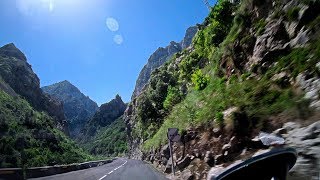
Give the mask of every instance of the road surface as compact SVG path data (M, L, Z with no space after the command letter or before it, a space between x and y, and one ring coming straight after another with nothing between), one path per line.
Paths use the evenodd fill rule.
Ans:
M38 178L33 178L33 180L128 180L126 179L135 180L164 180L166 179L164 175L154 169L154 168L142 161L136 160L125 159L119 158L111 163L107 164L97 167L66 173L49 176Z

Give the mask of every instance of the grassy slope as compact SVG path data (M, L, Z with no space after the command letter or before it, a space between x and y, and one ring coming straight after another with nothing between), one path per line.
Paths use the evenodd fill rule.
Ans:
M307 71L319 77L319 72L314 66L320 57L319 44L320 41L314 39L307 47L291 50L288 55L283 55L274 59L279 62L274 65L263 74L257 74L252 78L249 77L254 72L241 72L240 75L233 75L228 78L222 73L220 65L222 56L232 52L229 47L237 38L244 45L248 36L244 33L244 28L247 15L242 8L247 5L245 3L237 10L229 33L224 40L219 46L209 43L214 37L215 28L220 28L213 23L217 20L214 15L214 9L206 20L212 23L201 30L200 30L194 39L195 50L190 53L185 51L180 65L191 56L195 53L200 54L202 58L206 58L209 62L202 70L203 73L209 75L209 81L207 86L203 91L198 91L193 88L189 88L188 93L182 102L175 105L165 118L161 126L144 144L144 149L147 150L160 145L166 143L166 132L168 127L176 127L182 130L197 125L209 124L215 126L220 123L225 124L230 122L224 122L221 118L221 113L228 108L235 106L240 107L248 115L249 119L255 128L262 128L263 122L267 120L269 116L285 111L299 114L300 106L308 106L302 99L302 95L295 93L295 89L290 85L283 86L283 82L275 82L270 79L275 74L281 72L288 72L293 78L302 72ZM251 25L258 26L257 31L262 31L260 25L262 20L258 20ZM311 23L311 25L318 23L318 18ZM183 69L180 69L180 74Z
M43 112L39 112L34 110L27 101L18 97L12 97L0 90L0 150L1 148L0 157L0 167L27 167L42 166L54 164L66 164L85 161L92 160L92 157L86 153L60 131L55 128L53 119Z
M87 149L90 153L99 155L108 156L120 156L127 152L127 140L125 128L125 124L122 118L123 117L120 117L111 124L110 125L99 130L98 132L92 140L83 145L85 149Z

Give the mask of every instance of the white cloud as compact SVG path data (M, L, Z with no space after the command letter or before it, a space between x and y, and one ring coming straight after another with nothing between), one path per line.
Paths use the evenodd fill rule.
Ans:
M123 43L123 37L120 35L115 35L113 39L115 43L119 45Z
M119 30L119 24L117 20L111 17L109 17L108 19L107 17L106 24L107 26L110 31L114 31L114 32Z

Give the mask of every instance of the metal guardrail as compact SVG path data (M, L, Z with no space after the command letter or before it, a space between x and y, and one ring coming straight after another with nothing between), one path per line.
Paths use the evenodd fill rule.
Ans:
M80 170L99 166L113 162L116 159L114 159L110 160L92 161L77 164L61 165L38 167L27 168L25 174L25 178L34 178L48 176L58 174L66 173L68 172ZM22 168L3 168L1 169L0 170L0 180L23 180L24 178L24 174Z

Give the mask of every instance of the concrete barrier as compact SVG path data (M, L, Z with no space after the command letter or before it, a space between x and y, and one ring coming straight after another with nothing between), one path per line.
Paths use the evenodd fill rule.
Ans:
M26 170L26 174L27 178L34 178L48 176L52 175L65 173L69 172L74 171L85 169L93 167L97 167L97 166L113 162L114 159L110 160L107 160L93 161L76 164L65 165L61 165L42 167L37 167L29 168Z
M23 172L22 168L4 168L0 169L0 180L21 180L25 179L23 177Z
M47 176L75 171L103 165L109 163L113 162L114 158L113 160L109 160L93 161L82 163L77 164L61 165L38 167L27 168L26 171L26 178L34 178ZM2 168L4 169L0 169L0 180L23 180L24 178L23 174L23 170L20 168Z

